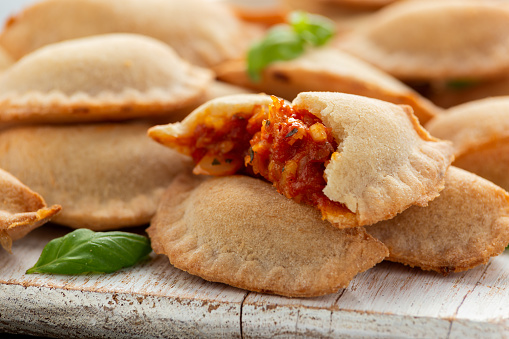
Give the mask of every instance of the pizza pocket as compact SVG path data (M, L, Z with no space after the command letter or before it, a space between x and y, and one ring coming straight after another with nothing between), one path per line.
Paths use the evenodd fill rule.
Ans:
M509 69L509 60L506 56L509 51L509 8L498 1L466 0L453 0L445 1L437 0L417 1L403 1L384 8L376 14L364 25L358 27L341 38L338 47L365 60L399 79L425 81L451 79L476 79L497 77L507 73Z
M193 158L196 164L194 174L229 175L242 171L268 179L286 197L317 207L325 218L339 227L353 227L371 224L394 216L414 204L424 206L438 195L443 187L445 172L452 159L452 148L450 143L433 138L420 126L410 107L397 105L374 99L341 93L323 92L308 92L299 94L292 104L268 95L242 95L225 97L213 100L199 107L181 122L173 124L154 126L149 131L149 135L159 142Z
M46 46L28 55L17 62L0 75L0 121L6 123L77 122L123 120L135 118L168 115L173 111L198 100L205 92L207 85L212 82L212 75L210 71L190 64L182 60L170 47L152 38L131 34L110 34L67 41Z
M44 197L49 204L58 204L62 206L61 213L53 218L53 222L75 228L87 228L98 231L109 230L142 225L148 223L155 212L161 196L165 189L180 172L192 170L190 159L174 151L159 145L146 136L146 130L151 125L137 122L133 123L65 125L49 126L50 125L18 127L5 130L0 133L0 167L6 169Z
M155 253L167 255L174 266L210 281L220 282L252 291L295 297L312 297L336 292L341 288L345 288L355 275L370 268L382 260L388 253L384 245L367 234L363 228L337 229L321 219L320 213L311 207L297 203L280 195L265 181L245 176L214 177L207 180L197 176L182 175L170 185L147 231Z
M370 97L398 104L405 104L411 106L421 123L425 123L434 116L440 113L441 109L395 78L362 60L333 48L319 48L309 50L303 55L293 60L276 62L266 67L262 72L260 81L252 81L247 74L246 60L232 61L224 64L216 69L219 79L227 82L278 96L288 100L293 100L300 92L313 91L329 91L346 93Z
M428 207L412 207L390 220L366 227L367 232L384 243L389 248L390 254L387 260L398 262L426 270L433 270L444 274L468 270L478 265L487 263L490 257L501 254L509 243L509 195L506 191L490 182L472 173L451 166L447 173L445 188L436 199L429 203Z

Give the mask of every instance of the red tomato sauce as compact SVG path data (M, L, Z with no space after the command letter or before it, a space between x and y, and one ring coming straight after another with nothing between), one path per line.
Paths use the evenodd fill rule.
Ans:
M259 107L255 107L252 113L238 113L229 118L223 120L218 124L212 125L203 123L196 126L192 135L178 138L174 141L176 147L192 157L196 165L194 169L195 174L215 175L217 176L234 174L245 170L244 159L248 153L250 146L250 140L255 132L261 128L263 118L266 114Z
M253 112L236 114L221 122L220 126L197 125L192 136L177 139L178 145L186 149L197 165L194 170L194 174L221 175L229 175L240 172L262 177L271 182L281 194L300 202L315 206L324 212L343 208L342 204L330 200L323 192L326 182L324 175L325 166L338 146L332 135L331 129L324 126L319 118L305 110L294 110L291 106L285 105L283 100L273 97L274 103L268 112L256 107Z
M337 149L337 143L332 135L331 129L324 126L319 118L305 110L296 111L281 100L274 99L274 104L271 108L267 118L263 123L261 130L256 133L251 140L251 153L245 159L246 164L252 166L254 173L260 175L273 183L279 192L289 198L324 209L329 209L337 204L328 199L323 192L326 182L324 175L325 165L331 158L332 153Z

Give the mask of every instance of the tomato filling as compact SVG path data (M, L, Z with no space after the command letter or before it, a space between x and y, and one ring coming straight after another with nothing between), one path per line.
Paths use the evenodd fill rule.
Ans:
M250 140L255 133L260 130L263 120L267 113L260 107L255 107L251 113L240 112L225 120L218 118L196 126L192 135L177 138L174 142L174 146L182 152L191 156L196 164L193 171L195 174L216 175L214 176L229 175L240 172L245 171L244 158L248 154L250 147Z
M316 206L321 210L330 210L343 205L327 198L323 192L326 182L324 175L325 166L338 146L332 135L331 129L326 127L318 117L305 110L294 110L291 106L285 105L283 101L274 99L274 104L270 109L267 119L263 123L262 128L253 137L250 142L251 150L245 160L246 165L252 166L253 172L262 176L272 183L280 193L297 201Z
M273 97L274 104L266 111L257 106L252 112L235 114L230 118L211 124L199 124L195 129L193 135L186 137L181 137L177 140L178 144L187 150L197 165L194 170L194 174L221 175L229 175L243 171L251 175L260 176L271 182L281 194L298 201L318 207L321 211L330 211L344 208L342 204L330 200L323 192L326 182L324 175L325 166L338 146L331 133L331 129L324 126L320 119L306 110L295 110L291 106L285 105L284 101Z

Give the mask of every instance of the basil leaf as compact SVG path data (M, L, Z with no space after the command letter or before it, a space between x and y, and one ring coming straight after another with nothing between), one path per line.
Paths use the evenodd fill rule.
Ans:
M62 274L71 275L89 273L110 273L125 267L131 266L144 259L152 252L149 239L143 236L132 233L116 231L108 232L96 232L86 229L78 229L62 237L54 239L47 244L43 250L39 259L33 267L27 270L26 274L39 273Z
M328 42L333 37L335 29L334 22L322 16L310 14L303 11L295 11L290 14L289 21L295 32L304 40L315 46L321 46Z
M261 77L261 73L266 66L276 61L282 61L294 59L304 53L307 44L315 46L322 46L333 36L335 29L334 23L330 20L324 17L307 13L302 11L291 12L289 17L290 25L286 24L280 24L269 29L264 39L252 45L247 54L247 69L249 77L254 81L259 81Z
M248 71L249 77L255 81L259 81L261 71L269 64L276 61L285 60L290 60L296 58L304 52L304 45L301 37L285 25L279 25L270 29L264 39L254 44L250 49L247 56Z

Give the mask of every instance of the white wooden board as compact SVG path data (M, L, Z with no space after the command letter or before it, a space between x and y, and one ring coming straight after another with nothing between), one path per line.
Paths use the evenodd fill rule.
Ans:
M24 272L36 262L45 244L54 237L61 236L70 230L54 226L43 226L13 245L14 256L0 251L0 332L23 333L65 338L90 338L211 337L244 338L261 337L282 338L298 336L308 337L381 338L509 338L509 252L492 259L489 264L465 272L446 276L385 262L356 277L347 289L319 298L288 298L248 292L221 284L207 282L172 267L166 257L153 255L150 260L138 266L107 275L61 276L39 275L25 275Z

